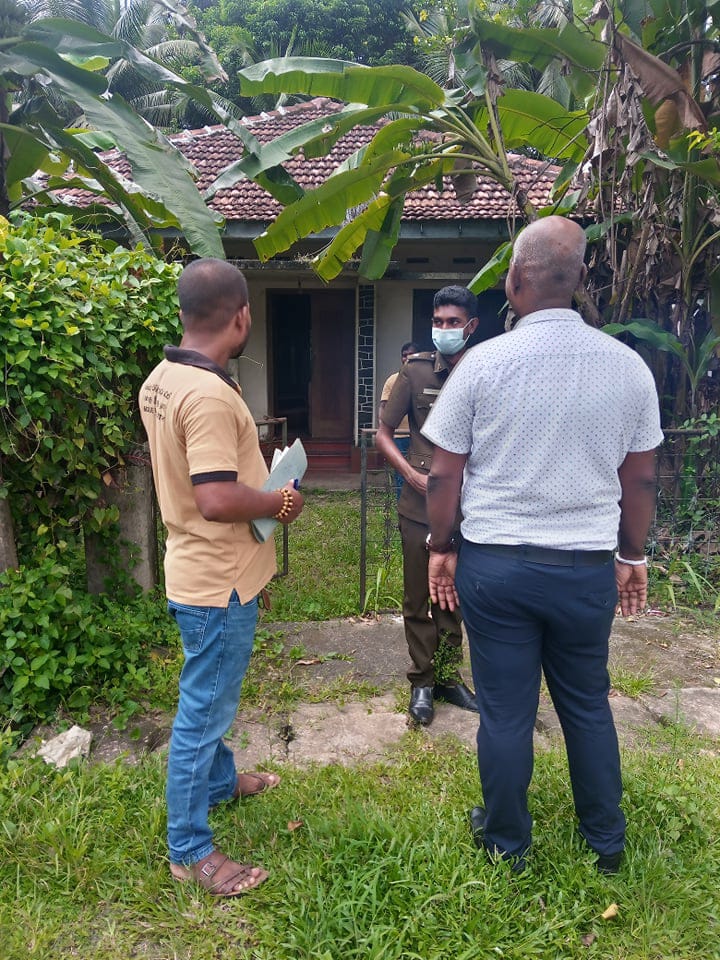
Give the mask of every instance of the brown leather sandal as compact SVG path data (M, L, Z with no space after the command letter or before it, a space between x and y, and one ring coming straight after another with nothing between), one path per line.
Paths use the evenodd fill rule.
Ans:
M227 856L216 850L208 856L189 866L171 863L170 867L172 878L182 882L192 880L214 897L233 897L241 895L258 886L268 877L267 871L261 868L235 862Z
M267 772L246 772L237 774L237 781L233 799L244 798L257 795L267 790L277 787L281 781L280 776L276 774ZM247 778L252 782L248 787ZM245 785L243 789L243 779L246 780Z

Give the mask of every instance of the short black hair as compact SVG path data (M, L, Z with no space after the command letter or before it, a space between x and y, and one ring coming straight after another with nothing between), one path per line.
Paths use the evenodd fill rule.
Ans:
M433 308L444 306L456 306L462 308L466 313L469 318L478 317L478 301L476 295L467 288L459 285L450 285L444 287L437 291L433 299Z
M216 331L224 328L238 310L248 304L248 290L245 278L239 269L227 261L213 258L200 258L189 263L184 269L178 281L178 296L184 329L201 328L208 331Z
M401 355L407 352L411 353L415 353L419 352L419 346L413 341L408 341L402 345L401 350Z

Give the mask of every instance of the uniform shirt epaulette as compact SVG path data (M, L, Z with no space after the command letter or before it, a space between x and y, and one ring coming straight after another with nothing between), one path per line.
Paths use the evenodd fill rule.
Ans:
M435 352L421 352L409 355L407 358L408 363L421 360L433 362L435 361Z

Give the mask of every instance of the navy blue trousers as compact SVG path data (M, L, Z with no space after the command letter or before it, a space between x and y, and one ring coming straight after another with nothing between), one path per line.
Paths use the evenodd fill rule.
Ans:
M465 541L459 555L456 582L469 641L474 683L479 707L478 764L487 818L484 833L485 846L512 857L521 856L530 848L532 823L526 800L533 769L533 732L537 711L542 670L562 727L567 752L574 802L581 833L591 848L601 855L623 850L626 821L620 807L622 789L617 736L609 704L608 641L617 599L613 560L592 566L579 565L562 566L533 562L518 556L495 555L491 548Z

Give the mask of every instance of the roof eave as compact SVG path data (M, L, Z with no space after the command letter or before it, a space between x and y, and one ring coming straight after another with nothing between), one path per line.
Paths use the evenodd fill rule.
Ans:
M451 240L460 238L493 241L501 241L509 238L507 219L487 219L473 220L402 220L398 240ZM269 222L232 220L226 222L222 230L223 238L239 240L254 240L270 226ZM339 228L333 227L308 236L303 240L326 242L336 235ZM163 235L176 237L182 234L176 230L164 230Z

